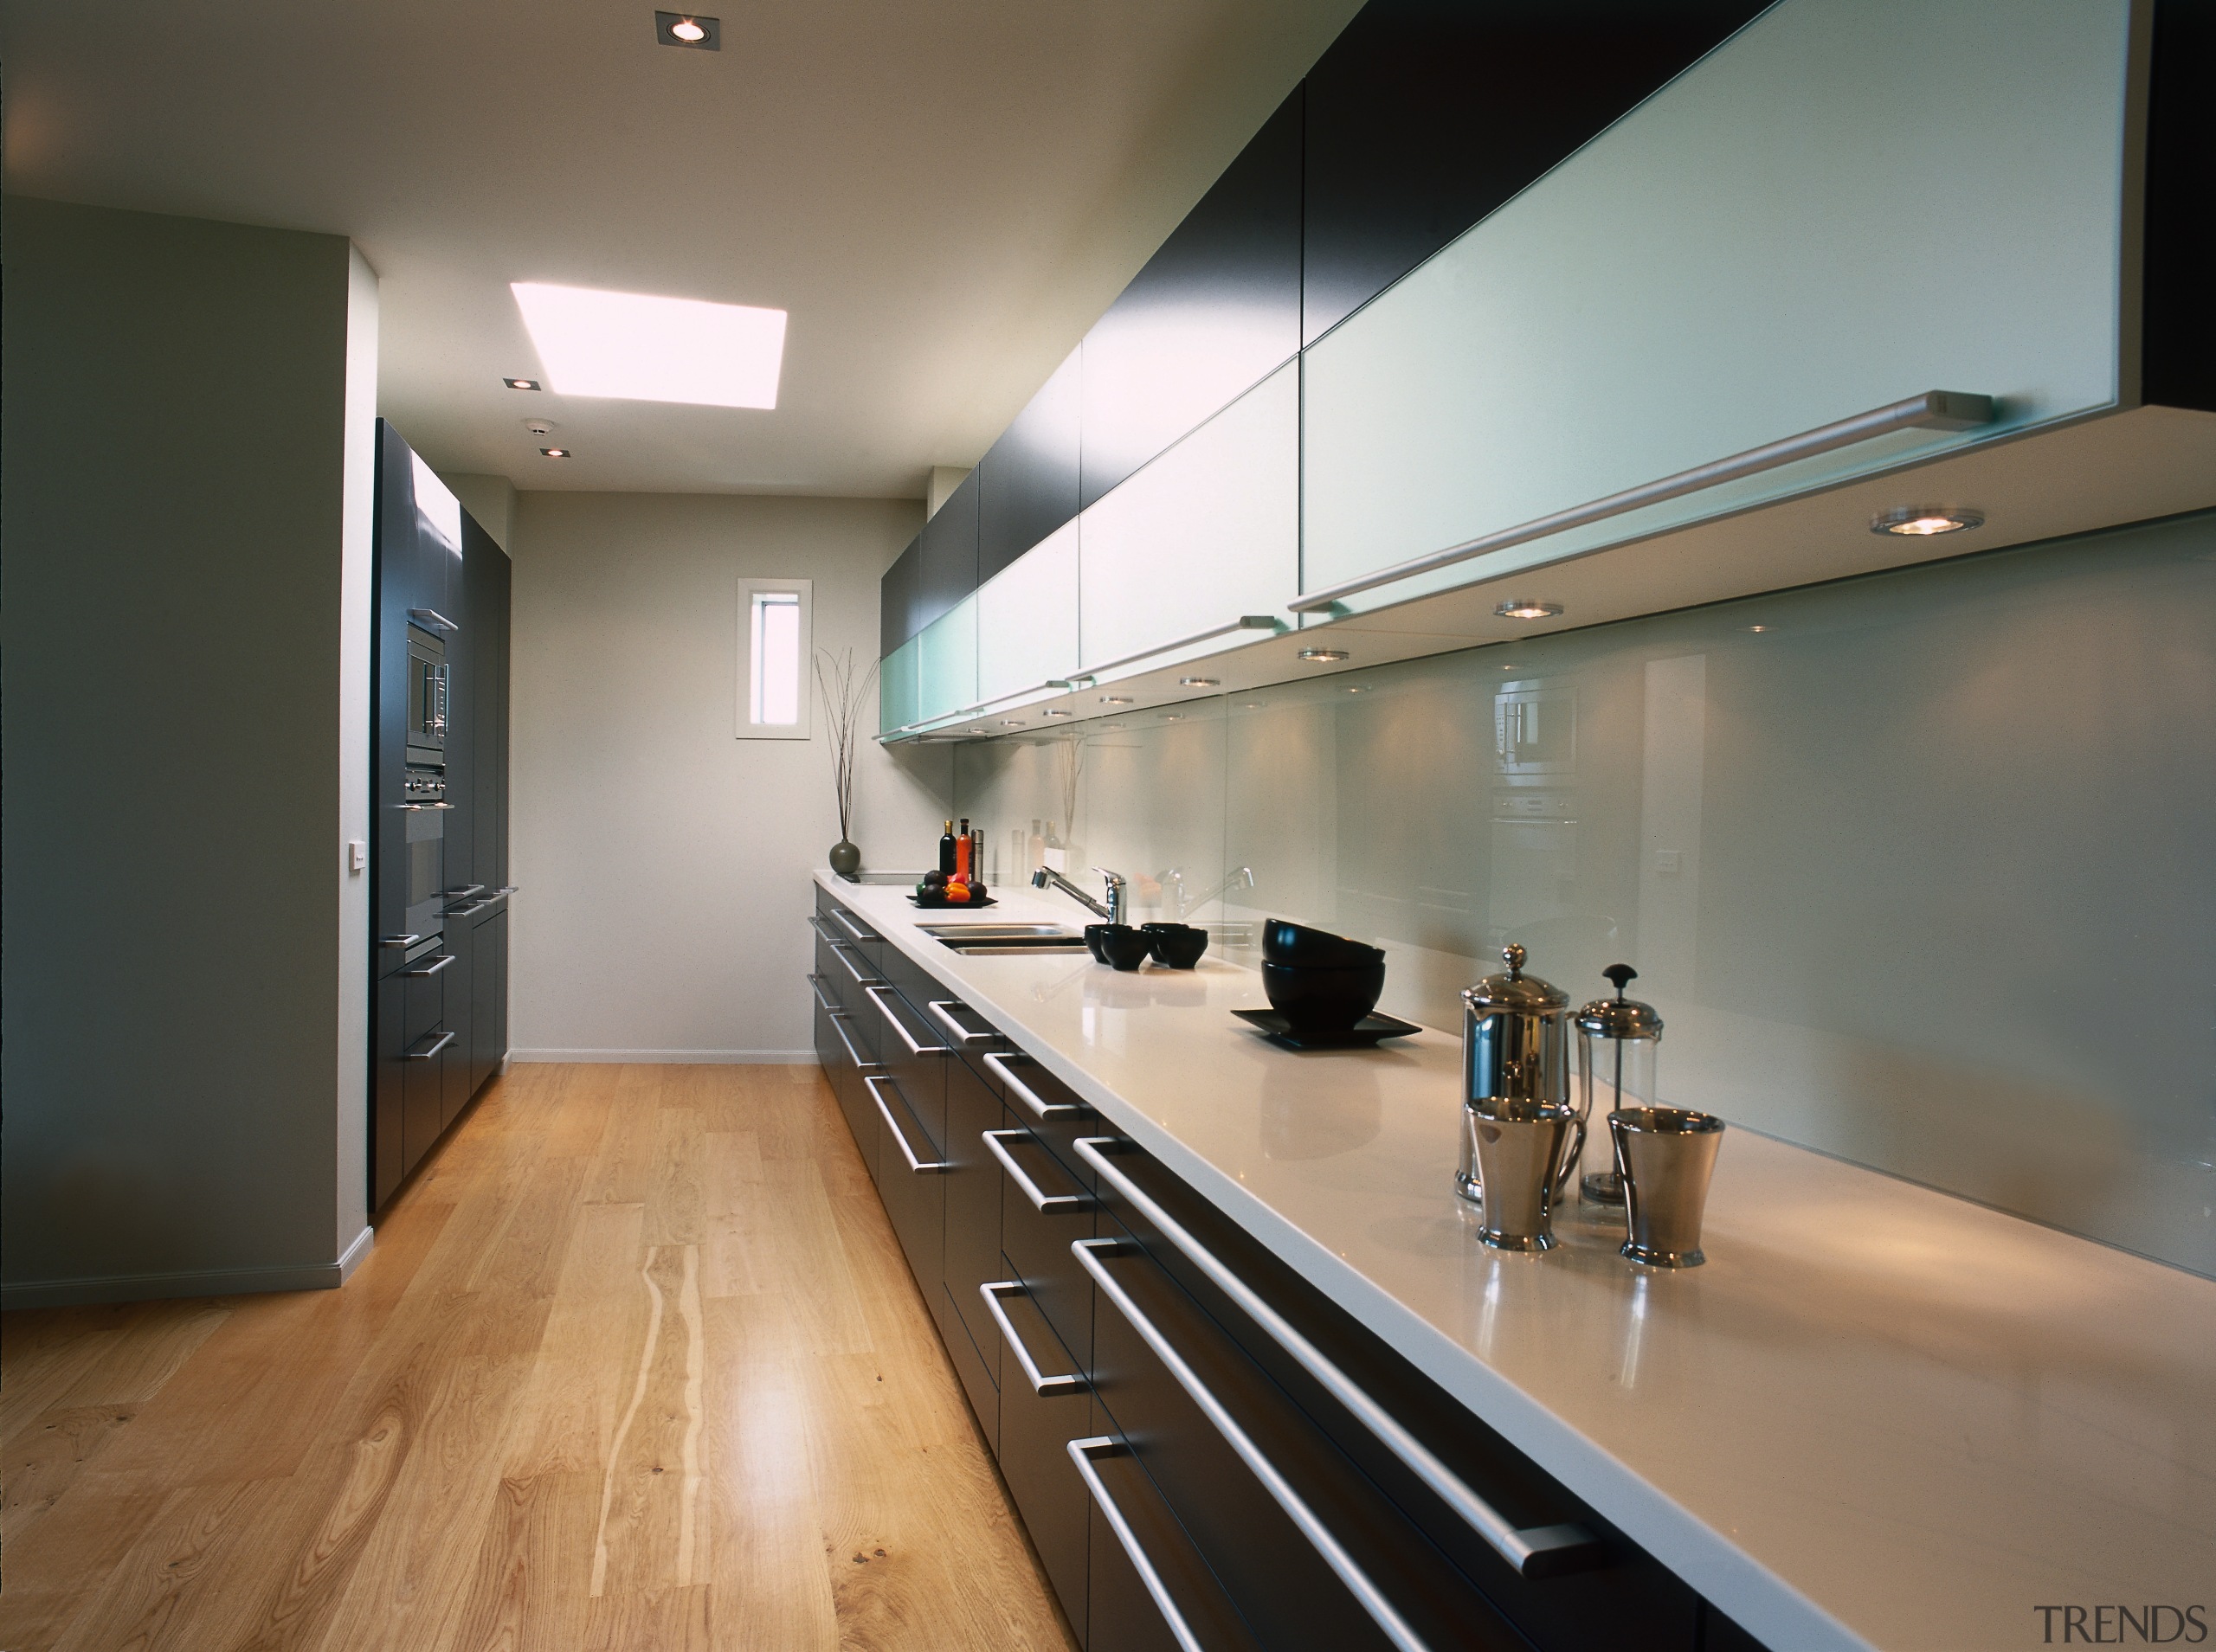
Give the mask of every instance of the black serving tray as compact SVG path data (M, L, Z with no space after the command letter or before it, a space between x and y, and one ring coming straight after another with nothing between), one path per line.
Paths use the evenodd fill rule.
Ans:
M997 904L996 900L989 895L980 896L974 895L969 901L958 903L947 901L944 898L928 899L911 893L906 898L913 904L923 910L959 911L976 910Z
M1266 1035L1272 1042L1293 1050L1356 1049L1373 1047L1384 1038L1411 1036L1423 1030L1419 1025L1381 1014L1370 1014L1342 1032L1295 1034L1286 1016L1275 1010L1234 1010L1230 1012Z

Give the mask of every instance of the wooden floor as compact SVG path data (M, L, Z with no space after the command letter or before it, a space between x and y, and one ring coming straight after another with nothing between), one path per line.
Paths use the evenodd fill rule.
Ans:
M380 1226L374 1254L341 1291L11 1313L0 1321L0 1434L7 1452L0 1556L0 1648L479 1649L1053 1649L1070 1644L833 1099L815 1068L531 1066L495 1083Z

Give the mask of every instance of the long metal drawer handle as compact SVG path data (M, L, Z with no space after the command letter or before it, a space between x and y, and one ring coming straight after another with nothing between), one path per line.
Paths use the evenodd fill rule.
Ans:
M886 1001L886 998L892 993L895 989L886 986L865 987L865 993L871 998L884 1018L891 1025L912 1054L916 1057L944 1056L953 1052L948 1045L922 1045L916 1041Z
M1290 601L1286 606L1297 614L1324 611L1344 598L1485 554L1575 528L1895 432L1918 427L1959 431L1990 423L1998 413L1991 396L1934 389L1904 400L1414 558Z
M383 937L378 943L381 948L404 948L416 944L423 938L419 934L409 933Z
M857 984L866 987L881 982L881 978L872 975L866 975L860 972L847 955L853 948L849 943L828 941L827 944Z
M1279 617L1266 614L1248 614L1195 633L1153 646L1132 654L1087 665L1081 675L1096 675L1243 630L1266 631L1279 634L1290 627Z
M449 953L442 955L427 967L410 967L398 972L404 976L415 978L427 978L435 976L454 961L456 955Z
M432 812L454 810L457 806L444 802L432 803L405 803L396 806L402 812Z
M1137 1536L1112 1498L1092 1463L1095 1457L1124 1454L1126 1448L1108 1436L1068 1441L1066 1450L1092 1499L1104 1515L1182 1652L1207 1652L1204 1647L1179 1611L1161 1576L1140 1545Z
M984 1056L983 1063L1043 1121L1083 1114L1089 1109L1082 1104L1050 1102L1044 1100L1015 1077L1008 1056L995 1053Z
M967 1032L956 1021L949 1012L955 1009L967 1009L967 1006L959 1000L934 1000L928 1003L929 1011L945 1025L957 1040L963 1045L992 1041L1000 1036L990 1030L982 1033Z
M953 1168L950 1162L920 1160L910 1147L881 1091L877 1089L879 1084L891 1083L890 1079L872 1076L864 1079L881 1115L912 1172L918 1174L942 1172Z
M1044 1375L1013 1326L1000 1300L1005 1295L1027 1295L1027 1288L1019 1280L981 1283L980 1293L1005 1342L1015 1353L1034 1393L1043 1397L1083 1392L1090 1385L1082 1374Z
M1405 1652L1430 1652L1428 1649L1268 1457L1250 1437L1165 1335L1144 1314L1101 1261L1102 1256L1139 1252L1116 1238L1073 1240L1071 1250L1102 1291L1151 1349L1209 1421L1392 1643Z
M829 1017L835 1033L859 1070L866 1072L871 1070L881 1068L882 1064L863 1056L858 1051L847 1034L844 1024L852 1018L849 1012L841 1010L833 1012Z
M834 908L832 915L849 934L854 941L865 942L881 941L883 937L870 931L858 928L847 912L841 909Z
M1032 1141L1028 1132L1016 1128L983 1131L981 1139L1037 1212L1043 1214L1063 1214L1084 1210L1092 1203L1090 1194L1050 1195L1040 1189L1028 1174L1025 1173L1002 1143L1004 1140Z
M1085 1137L1075 1141L1076 1151L1158 1231L1314 1378L1523 1576L1539 1576L1560 1568L1570 1553L1592 1548L1598 1540L1582 1525L1571 1524L1519 1528L1473 1490L1240 1277L1112 1163L1105 1149L1122 1145L1115 1137Z
M834 1015L841 1012L835 999L826 998L824 991L822 979L816 972L810 972L803 978L808 982L820 1008Z
M456 1034L451 1030L440 1034L436 1041L428 1048L421 1051L410 1050L404 1052L404 1058L409 1060L428 1060L435 1057L455 1039Z

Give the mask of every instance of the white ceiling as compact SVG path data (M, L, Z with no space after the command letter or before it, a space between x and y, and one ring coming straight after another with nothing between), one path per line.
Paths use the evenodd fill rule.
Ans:
M886 0L719 0L724 47L716 54L656 45L651 0L175 0L162 6L10 0L0 23L7 188L42 196L348 235L381 275L381 408L440 469L507 474L520 487L922 497L931 465L971 465L1357 9L1358 0L970 0L937 6ZM502 376L543 376L507 289L522 279L788 308L791 316L779 408L767 411L667 406L510 392ZM541 460L524 420L553 418L573 460Z

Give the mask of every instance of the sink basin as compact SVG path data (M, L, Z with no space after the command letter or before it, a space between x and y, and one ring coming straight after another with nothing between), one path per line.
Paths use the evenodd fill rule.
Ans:
M1073 930L1052 923L988 922L925 925L918 926L924 933L943 940L976 940L1040 938L1081 942L1081 937Z

